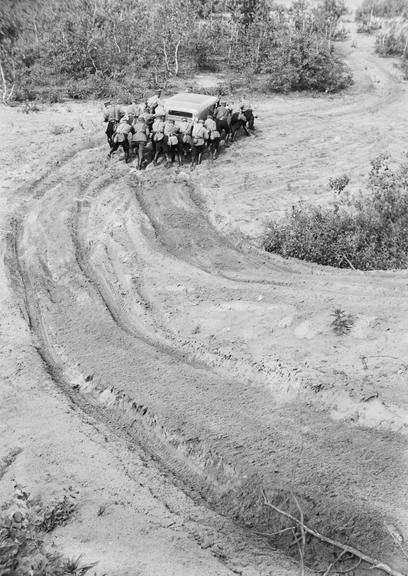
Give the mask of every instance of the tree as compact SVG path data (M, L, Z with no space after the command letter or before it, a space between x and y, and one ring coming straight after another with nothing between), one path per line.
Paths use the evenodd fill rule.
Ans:
M169 75L177 76L180 71L180 52L184 51L186 56L193 40L195 28L198 18L198 14L199 4L194 0L159 0L152 24L152 28L156 42L156 46L158 46L164 60L165 69Z

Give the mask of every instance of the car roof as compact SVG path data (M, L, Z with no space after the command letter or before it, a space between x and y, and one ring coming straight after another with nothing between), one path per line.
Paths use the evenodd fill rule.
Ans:
M167 99L165 103L166 110L173 109L181 109L187 112L197 112L216 103L218 99L217 97L213 96L191 93L179 93Z

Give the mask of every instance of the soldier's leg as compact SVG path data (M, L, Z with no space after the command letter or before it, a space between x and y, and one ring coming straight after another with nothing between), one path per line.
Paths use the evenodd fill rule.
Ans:
M139 142L138 147L138 168L141 169L143 164L144 154L145 143L143 142Z
M130 158L129 148L130 149L128 138L126 137L122 144L125 156L125 162L128 163Z
M114 152L116 152L118 150L120 143L112 141L112 144L111 149L108 155L108 158L110 158Z

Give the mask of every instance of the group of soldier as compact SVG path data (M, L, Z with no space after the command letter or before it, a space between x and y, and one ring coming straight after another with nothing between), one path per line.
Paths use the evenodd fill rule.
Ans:
M105 109L104 120L107 124L106 133L110 147L109 158L122 146L127 163L134 154L137 158L137 168L142 169L147 165L146 150L150 150L150 160L156 165L161 156L165 157L167 166L177 161L180 166L185 158L190 158L191 167L201 163L203 153L208 150L214 160L219 155L220 141L224 139L226 145L233 141L238 130L242 127L246 134L250 134L248 129L254 129L254 117L251 105L244 98L236 108L219 99L214 107L209 111L206 119L193 120L183 120L176 125L173 119L166 119L165 109L161 100L161 91L157 90L144 104L133 104L125 110L119 105L105 102Z

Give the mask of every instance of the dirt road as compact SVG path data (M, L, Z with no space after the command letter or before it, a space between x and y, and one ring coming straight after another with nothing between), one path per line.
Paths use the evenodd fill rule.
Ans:
M1 316L5 337L3 348L8 404L3 404L5 432L25 446L22 453L36 470L41 455L48 481L37 471L29 482L61 488L67 478L84 489L80 538L77 527L61 529L61 545L101 561L101 572L122 574L137 559L141 574L157 573L160 556L165 574L291 574L295 567L274 549L292 550L289 536L265 542L254 533L280 530L282 521L263 507L260 494L262 485L275 503L288 507L291 491L298 497L308 521L319 530L407 571L408 564L387 530L408 537L406 439L408 428L406 271L373 273L330 269L265 254L258 246L266 222L302 199L326 203L328 178L347 173L355 190L364 184L371 158L386 150L399 157L405 149L407 88L391 60L382 60L373 54L373 39L357 36L343 46L355 74L356 84L342 96L274 96L257 101L258 127L252 138L242 137L214 163L207 159L196 171L159 168L140 173L119 160L108 162L99 118L100 104L62 106L25 117L14 110L3 112L3 123L20 148L1 151L5 172L1 211L4 256ZM111 516L89 525L90 502L107 496L120 502ZM306 547L310 566L323 570L336 553L314 542ZM336 337L330 325L337 307L353 315L355 322L350 334ZM2 479L4 493L25 467L18 456ZM141 536L136 553L132 547L132 528ZM56 122L65 129L58 135L49 130ZM106 551L106 528L115 532ZM44 433L54 436L49 449L45 447ZM156 543L155 518L163 539Z

